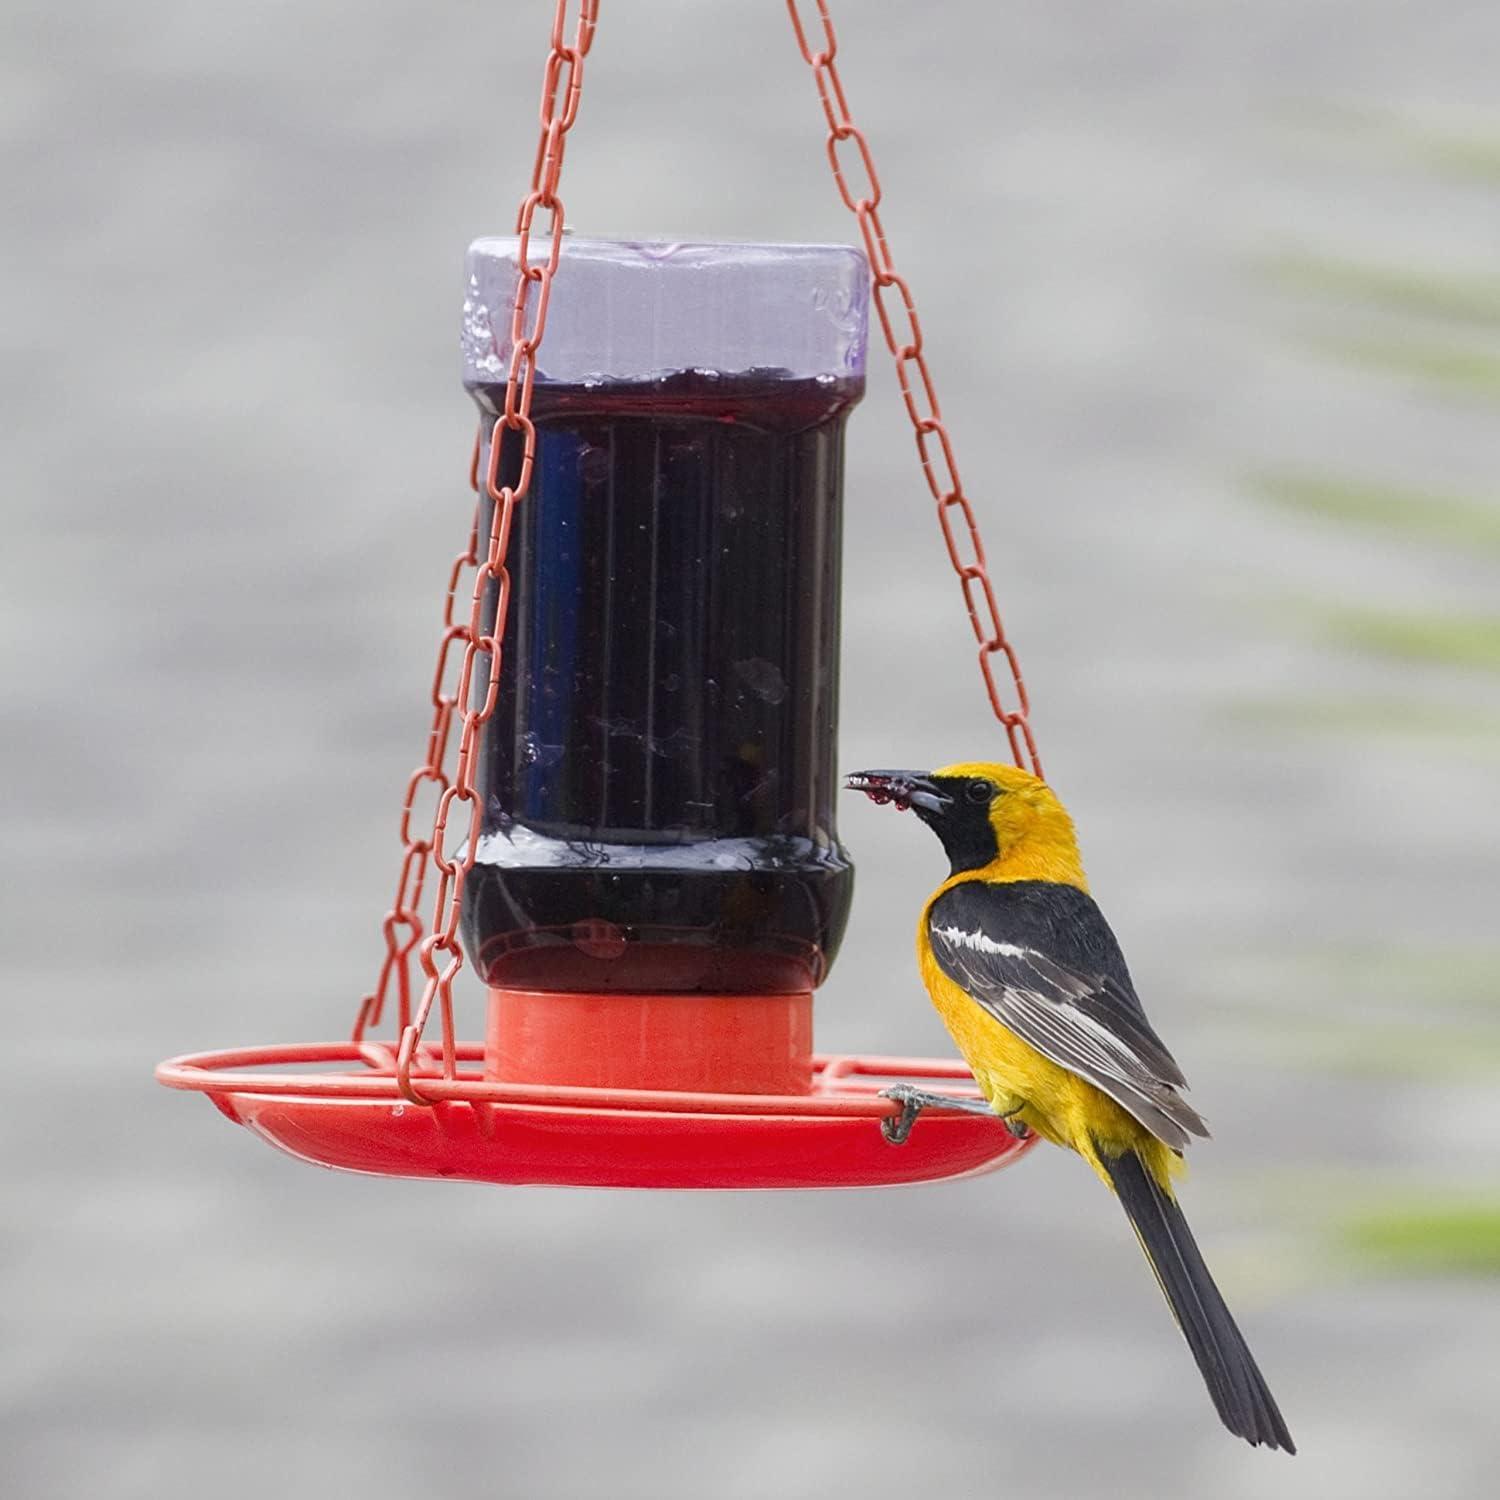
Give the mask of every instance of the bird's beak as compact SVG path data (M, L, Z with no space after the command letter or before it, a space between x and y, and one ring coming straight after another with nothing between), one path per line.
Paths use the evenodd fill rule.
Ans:
M913 808L936 814L947 808L953 800L938 789L931 779L919 772L899 770L871 770L852 774L846 778L846 789L863 792L878 804L892 803L902 810Z

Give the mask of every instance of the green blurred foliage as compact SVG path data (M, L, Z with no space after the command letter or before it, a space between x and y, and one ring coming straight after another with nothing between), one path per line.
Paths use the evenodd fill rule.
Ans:
M1323 607L1307 604L1302 611L1318 623L1324 633L1341 644L1402 661L1500 672L1500 616L1402 612L1363 606Z
M1413 133L1409 138L1412 155L1445 175L1469 180L1486 186L1500 186L1500 140L1479 133L1465 134L1427 130Z
M1500 1200L1389 1201L1378 1208L1354 1215L1342 1226L1341 1247L1352 1258L1376 1270L1406 1274L1455 1274L1500 1276Z
M1424 472L1380 473L1367 454L1341 448L1288 461L1273 452L1240 476L1240 488L1264 508L1266 525L1322 529L1321 539L1386 547L1395 566L1411 556L1413 586L1429 582L1439 549L1464 560L1471 577L1456 580L1451 600L1441 593L1339 596L1335 574L1326 591L1272 601L1278 628L1363 657L1361 686L1342 686L1335 671L1313 690L1265 694L1220 706L1228 721L1264 732L1318 734L1328 738L1330 763L1353 762L1375 741L1419 747L1426 763L1448 754L1500 760L1500 698L1493 689L1500 648L1500 586L1486 593L1484 571L1500 557L1500 498L1485 477L1477 495L1430 485ZM1217 1010L1216 1041L1235 1062L1258 1059L1297 1078L1296 1089L1356 1079L1386 1102L1399 1092L1500 1088L1500 944L1408 943L1373 931L1362 940L1241 955L1218 954L1203 987ZM1486 424L1500 395L1500 283L1481 244L1467 263L1425 264L1367 244L1316 244L1323 226L1313 224L1307 238L1261 254L1249 264L1287 344L1341 365L1363 398ZM1436 1188L1393 1179L1387 1162L1352 1157L1318 1167L1306 1159L1287 1176L1277 1167L1249 1193L1259 1201L1280 1201L1279 1223L1299 1224L1307 1276L1500 1276L1500 1198L1487 1185ZM1298 141L1345 164L1500 187L1500 137L1447 130L1376 110L1315 106L1288 120ZM1297 1250L1282 1247L1283 1268L1297 1264Z
M1303 140L1311 135L1326 141L1340 139L1374 153L1383 166L1405 161L1427 175L1484 186L1500 185L1500 139L1487 128L1467 130L1435 125L1376 107L1343 101L1307 100L1289 105L1282 113L1281 124Z
M1321 519L1475 552L1500 554L1500 507L1477 500L1343 476L1292 471L1264 471L1247 475L1245 485L1255 495L1290 511Z
M1313 302L1325 317L1325 329L1299 340L1355 368L1414 380L1437 398L1500 399L1500 354L1487 336L1500 326L1500 277L1407 265L1398 266L1297 250L1263 257L1256 269L1275 292ZM1500 557L1500 504L1346 472L1264 467L1243 476L1244 489L1269 505L1336 527L1457 549L1469 557ZM1386 662L1488 673L1500 671L1500 615L1479 612L1417 611L1319 599L1292 600L1280 615L1337 645ZM1346 737L1352 742L1372 736L1413 738L1466 753L1493 755L1500 746L1500 708L1398 690L1387 697L1268 698L1232 706L1231 715L1241 721ZM1495 164L1500 181L1500 144L1430 133L1402 121L1366 116L1355 110L1315 121L1355 140L1394 140L1425 163Z
M1304 340L1307 349L1353 367L1397 376L1434 387L1439 394L1461 395L1488 401L1500 400L1500 355L1464 344L1379 334L1317 336Z
M1500 276L1466 274L1378 264L1300 251L1285 251L1262 259L1258 268L1268 281L1288 292L1324 297L1337 302L1362 304L1384 312L1449 320L1471 327L1500 327Z

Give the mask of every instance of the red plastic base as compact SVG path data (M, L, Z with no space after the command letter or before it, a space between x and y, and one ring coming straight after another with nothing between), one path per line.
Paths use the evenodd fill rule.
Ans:
M743 1094L805 1094L813 1087L812 994L593 993L490 989L485 1062L485 1077L514 1082L595 1088L621 1088Z
M162 1064L156 1074L165 1085L208 1093L228 1117L295 1157L330 1167L389 1176L445 1178L496 1183L659 1188L812 1188L901 1185L993 1171L1019 1158L1033 1143L1014 1140L999 1119L933 1109L924 1113L904 1146L890 1146L879 1123L897 1108L877 1092L894 1080L918 1080L956 1093L973 1091L969 1075L957 1062L879 1057L816 1058L812 1092L803 1095L707 1094L496 1083L468 1068L445 1080L430 1050L415 1081L432 1105L413 1105L397 1093L389 1049L347 1043L259 1048L181 1057ZM247 1073L241 1070L302 1066L309 1064L358 1064L323 1073ZM483 1049L467 1044L458 1050L459 1063L478 1063Z

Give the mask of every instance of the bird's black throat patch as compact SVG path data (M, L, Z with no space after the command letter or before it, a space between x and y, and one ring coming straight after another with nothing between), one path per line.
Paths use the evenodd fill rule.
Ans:
M988 804L969 801L964 794L970 782L968 778L940 777L931 780L951 800L939 813L917 809L919 817L937 834L950 860L953 875L983 868L998 857L998 844L989 816Z

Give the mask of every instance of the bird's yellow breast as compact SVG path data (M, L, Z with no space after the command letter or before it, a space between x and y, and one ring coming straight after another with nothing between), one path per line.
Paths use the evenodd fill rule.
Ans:
M940 969L926 936L926 913L917 945L922 978L936 1009L983 1093L1000 1114L1014 1115L1036 1131L1062 1144L1072 1144L1056 1132L1052 1121L1065 1112L1068 1083L1071 1076L998 1022Z

